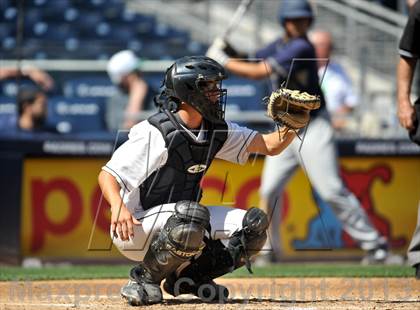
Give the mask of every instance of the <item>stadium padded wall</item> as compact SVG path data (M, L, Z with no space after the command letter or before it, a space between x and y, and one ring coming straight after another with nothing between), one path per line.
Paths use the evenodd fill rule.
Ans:
M0 208L1 212L0 219L0 263L15 264L19 264L21 259L20 242L20 231L21 197L22 169L24 158L22 153L0 152L0 186L1 190L0 201Z

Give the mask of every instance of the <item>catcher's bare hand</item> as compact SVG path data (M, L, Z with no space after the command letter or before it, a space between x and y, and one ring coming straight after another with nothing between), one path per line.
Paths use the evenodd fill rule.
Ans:
M129 240L129 237L134 237L134 231L133 226L142 224L138 220L133 217L124 204L119 205L111 207L111 231L114 236L118 233L119 238L124 241Z
M305 92L301 92L298 90L292 90L285 88L280 88L271 94L268 101L267 112L268 116L274 120L278 125L286 127L289 129L298 130L304 127L308 124L310 117L310 111L319 108L321 103L319 96L311 95Z

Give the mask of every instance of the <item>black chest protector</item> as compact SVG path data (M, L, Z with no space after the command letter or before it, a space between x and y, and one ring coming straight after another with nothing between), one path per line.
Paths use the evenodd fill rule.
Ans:
M142 207L146 210L155 206L167 203L174 203L183 200L187 200L199 202L202 195L200 184L201 179L209 167L216 154L220 150L227 138L227 125L225 122L218 124L212 124L204 120L204 127L206 130L206 139L203 141L197 141L186 132L181 126L182 122L177 115L172 114L169 112L163 112L151 116L148 120L150 124L154 126L161 132L168 150L168 159L164 166L153 173L144 181L140 187L140 196Z

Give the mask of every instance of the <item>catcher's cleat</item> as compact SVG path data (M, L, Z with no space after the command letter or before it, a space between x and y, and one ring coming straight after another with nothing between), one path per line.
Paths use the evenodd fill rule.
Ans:
M133 306L149 305L159 303L163 300L162 292L158 283L154 283L154 282L151 278L150 272L141 264L133 268L130 273L130 279L127 284L122 287L120 292L122 297L127 300L128 303Z
M169 294L175 297L184 294L192 294L198 297L205 302L214 302L223 303L227 301L229 295L229 291L225 286L216 284L213 280L204 281L199 283L195 283L191 278L183 277L177 277L175 273L173 273L167 277L163 285L163 289Z

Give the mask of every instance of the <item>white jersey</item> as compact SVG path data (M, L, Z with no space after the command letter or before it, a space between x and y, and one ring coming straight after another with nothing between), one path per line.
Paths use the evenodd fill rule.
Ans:
M168 157L168 149L166 148L165 141L160 131L146 120L134 126L130 131L128 135L129 139L115 151L110 160L102 169L113 175L117 180L121 187L121 196L129 211L136 217L143 209L140 202L140 192L139 187L152 173L166 164ZM245 164L249 156L247 149L257 132L228 121L227 120L228 131L227 138L222 147L216 155L216 158L239 164ZM197 136L198 140L202 139L204 131L202 129ZM187 128L186 131L193 135Z

